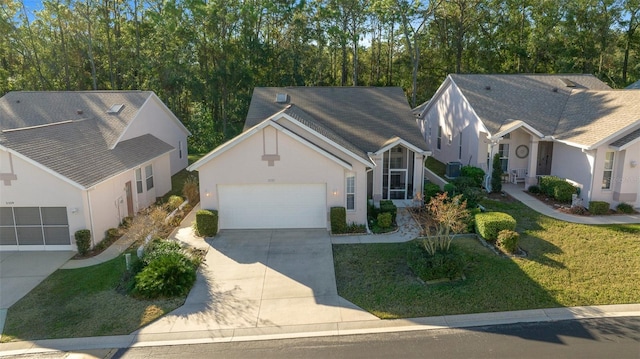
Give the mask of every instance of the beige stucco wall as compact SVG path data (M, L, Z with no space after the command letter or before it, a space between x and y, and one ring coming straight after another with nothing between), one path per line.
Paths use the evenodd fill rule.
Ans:
M88 228L88 215L83 198L81 189L46 171L37 167L18 156L12 154L13 170L17 178L8 186L0 181L0 206L7 207L66 207L69 224L69 234L72 245L48 247L47 249L76 250L73 238L73 233L80 229ZM10 173L9 158L9 153L0 149L0 173ZM22 246L21 249L43 250L44 246ZM73 209L77 209L77 213L73 213ZM13 248L2 248L7 250Z
M465 165L470 164L477 167L482 167L486 162L486 147L479 153L479 135L481 130L481 122L454 83L450 82L431 106L420 126L423 135L434 158L444 163L455 161L460 161ZM441 149L437 149L438 124L443 126ZM462 133L462 156L459 158L459 141ZM431 133L429 136L429 124L431 124ZM449 144L449 135L453 137Z
M588 151L583 152L582 149L571 146L558 142L554 142L553 146L551 174L563 178L568 179L577 183L581 189L580 197L588 202L591 195L592 178L591 173L593 166L593 155Z
M220 155L204 164L198 169L200 181L201 207L209 209L219 209L218 200L217 186L227 184L267 184L271 183L284 184L288 183L311 184L326 184L327 192L327 228L329 228L328 217L329 208L335 206L346 206L345 189L345 175L349 170L299 142L283 132L278 131L278 152L280 160L274 162L274 166L269 167L267 162L262 160L263 150L263 139L261 130L240 142L236 145ZM352 170L356 175L356 211L347 211L347 221L362 224L366 223L366 173L364 165L351 159ZM333 190L337 190L338 196L333 195Z
M106 230L113 227L117 227L123 218L127 216L127 208L125 186L126 182L131 181L132 185L134 212L137 212L142 209L147 207L155 202L156 198L161 196L168 192L171 188L171 181L169 173L170 167L169 153L161 157L142 165L143 181L143 193L139 194L136 193L136 187L135 170L129 170L95 186L87 191L87 201L92 203L93 238L96 244L104 239ZM151 190L147 191L144 175L144 167L151 162L153 167L154 177L153 175L154 186Z
M137 116L130 124L123 135L122 140L131 139L146 134L151 134L174 147L175 149L171 154L171 174L173 175L183 169L188 165L187 146L187 136L183 129L171 118L172 114L163 106L155 96L151 96L147 102L141 107ZM182 158L180 158L179 143L182 148Z

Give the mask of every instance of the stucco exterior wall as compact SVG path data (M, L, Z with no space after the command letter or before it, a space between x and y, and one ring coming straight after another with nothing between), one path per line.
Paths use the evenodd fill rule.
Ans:
M159 101L156 97L153 96L141 107L137 116L131 123L122 136L122 140L130 139L147 134L151 134L175 148L171 153L170 159L171 167L171 175L176 173L185 168L188 164L187 139L187 135L184 131L171 117L172 115Z
M479 167L486 162L486 150L479 154L479 137L481 122L454 83L450 82L425 115L420 126L423 135L434 158L444 163L455 161L460 161L465 165L469 164ZM442 125L441 149L437 149L438 125ZM459 157L459 141L462 133L462 153ZM451 134L451 142L448 141ZM431 124L431 130L428 129Z
M83 200L83 190L64 180L32 164L14 154L10 157L13 164L13 171L17 177L9 186L0 181L0 206L5 207L66 207L69 224L69 236L71 245L65 247L56 245L54 249L67 250L75 250L74 232L80 229L88 228L89 218L86 204ZM9 158L9 153L0 149L0 173L10 173ZM24 246L23 249L44 249L39 246Z
M618 153L618 158L614 172L613 184L614 188L613 200L617 203L624 202L640 208L640 142L637 142L626 149Z
M593 160L593 156L588 152L584 152L579 148L574 147L558 142L554 142L553 147L551 174L559 177L568 179L578 183L581 189L580 197L585 200L585 206L590 199L592 182L591 175Z
M268 162L261 159L264 151L262 132L259 131L210 161L202 165L198 170L200 179L201 207L209 209L219 209L217 186L228 184L284 184L288 183L309 184L326 184L327 194L327 228L329 228L328 218L329 208L335 206L346 206L345 188L346 182L345 176L348 171L356 173L356 211L347 211L347 221L362 224L366 223L366 191L367 179L365 166L355 161L351 161L353 169L349 171L342 166L304 145L282 132L278 130L278 152L280 159L274 162L274 166L268 166ZM333 195L334 189L338 195Z

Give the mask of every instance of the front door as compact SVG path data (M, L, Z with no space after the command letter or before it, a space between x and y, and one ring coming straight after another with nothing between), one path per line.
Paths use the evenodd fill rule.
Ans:
M127 204L127 216L132 217L134 216L133 201L132 189L132 185L131 181L127 181L125 185L126 196Z
M536 175L550 175L551 173L552 158L553 148L553 142L539 142L538 147L537 166Z

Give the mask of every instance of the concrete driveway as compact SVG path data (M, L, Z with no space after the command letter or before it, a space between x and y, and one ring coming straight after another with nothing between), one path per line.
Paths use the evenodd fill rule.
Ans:
M7 309L28 293L46 278L70 259L76 253L65 251L0 251L0 333L3 329Z
M139 334L187 332L197 330L213 330L239 328L255 328L342 322L347 321L378 320L374 316L342 298L337 293L330 237L326 230L243 230L223 231L209 242L210 246L205 261L198 274L198 278L184 305L158 321L140 330Z

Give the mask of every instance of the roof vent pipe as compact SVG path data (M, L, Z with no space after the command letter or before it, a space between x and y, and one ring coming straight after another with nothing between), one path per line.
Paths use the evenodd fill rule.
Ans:
M485 86L485 90L491 90L491 86L487 86L489 85Z

